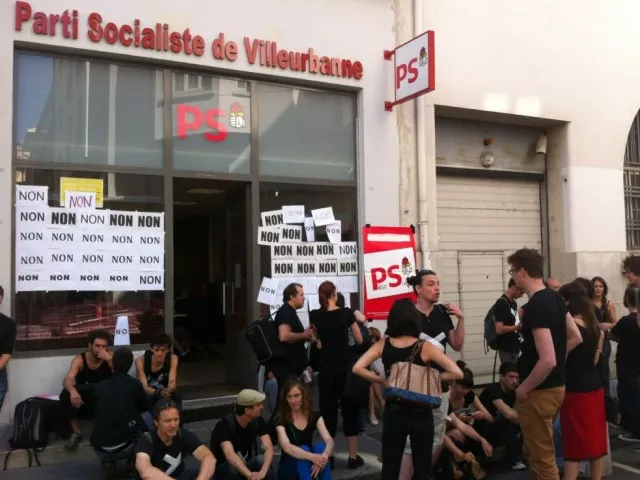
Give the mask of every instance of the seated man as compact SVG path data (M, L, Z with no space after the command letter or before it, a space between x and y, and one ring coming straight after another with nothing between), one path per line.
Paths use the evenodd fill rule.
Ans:
M158 333L151 339L150 344L151 349L146 351L143 356L137 358L135 363L137 376L145 391L152 407L159 399L172 400L181 408L180 398L175 391L177 384L178 356L174 354L171 354L172 342L171 338L165 333Z
M147 430L146 426L141 417L141 413L147 410L147 398L140 382L127 374L133 363L133 353L127 348L123 347L114 352L112 360L114 375L101 383L96 388L95 421L90 440L91 444L101 461L101 480L110 480L115 478L115 462L119 460L127 460L133 463L135 441L139 434Z
M254 390L244 389L238 395L234 413L223 418L217 423L212 433L210 445L220 463L215 478L216 480L259 479L276 480L275 472L272 468L274 449L269 434L267 424L261 416L264 407L265 395ZM257 446L256 442L259 437L264 450L264 456L257 454Z
M112 373L111 356L108 350L109 334L103 330L96 330L89 333L88 338L88 351L76 356L73 360L69 370L63 382L64 389L60 395L60 411L62 425L70 424L71 430L71 435L64 447L69 450L75 450L82 439L80 428L79 418L87 420L93 420L95 413L94 407L95 403L95 387L101 382L111 377Z
M506 449L507 459L513 470L524 470L526 467L522 461L522 439L517 412L514 408L516 402L515 391L518 386L519 377L516 365L510 362L504 362L499 369L500 377L498 382L487 387L479 396L481 402L493 417L493 422L482 420L474 422L474 428L494 446L504 445Z
M152 432L144 433L139 439L136 445L136 458L135 465L139 479L166 480L170 479L189 480L210 480L215 472L216 460L212 453L198 438L195 434L180 427L180 412L174 401L162 401L155 405L153 412L154 423L155 427ZM200 464L200 469L185 469L184 458L191 454Z

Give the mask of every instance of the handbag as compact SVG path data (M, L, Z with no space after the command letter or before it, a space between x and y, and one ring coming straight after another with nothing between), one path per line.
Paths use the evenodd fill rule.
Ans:
M421 353L424 342L421 340L416 343L411 355L406 361L393 364L391 368L387 383L388 385L383 392L385 399L391 399L399 403L417 407L424 407L439 408L441 404L442 391L440 377L440 373L429 366L424 366L413 364L415 357Z

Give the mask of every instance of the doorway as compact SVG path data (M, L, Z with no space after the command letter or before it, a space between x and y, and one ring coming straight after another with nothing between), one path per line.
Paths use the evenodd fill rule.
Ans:
M175 351L180 357L178 376L179 389L186 400L207 398L237 394L242 383L234 374L239 355L236 345L247 322L247 291L251 278L251 271L247 258L250 187L249 183L191 178L173 178L174 202L174 249L174 286L175 298L174 327Z

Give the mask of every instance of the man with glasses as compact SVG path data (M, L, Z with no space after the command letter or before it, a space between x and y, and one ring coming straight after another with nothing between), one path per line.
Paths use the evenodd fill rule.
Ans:
M530 300L523 306L521 355L518 362L518 370L521 384L516 391L519 419L532 476L541 480L559 479L555 456L553 436L553 423L564 398L565 388L565 366L567 354L583 340L576 324L567 310L564 302L559 295L543 284L543 257L536 250L524 248L514 253L507 259L512 268L509 272L518 288L524 291Z
M65 445L66 450L75 450L82 440L79 419L93 420L95 416L95 388L101 382L111 377L112 373L112 356L108 349L110 337L109 333L103 330L94 330L88 334L88 347L87 351L75 357L63 382L64 389L60 395L61 422L70 424L72 433Z
M518 333L520 329L521 325L519 320L518 307L516 300L522 297L523 291L516 286L513 277L509 281L507 290L504 293L497 301L494 306L495 327L498 338L498 353L501 364L507 362L516 363L520 352L520 338Z
M143 434L139 439L136 445L136 458L135 465L139 479L166 480L170 479L187 480L210 480L215 472L216 460L212 452L199 439L196 435L180 426L180 411L176 403L170 400L158 402L153 410L154 424L155 428L150 432ZM185 469L185 460L186 456L193 456L200 464L199 469Z

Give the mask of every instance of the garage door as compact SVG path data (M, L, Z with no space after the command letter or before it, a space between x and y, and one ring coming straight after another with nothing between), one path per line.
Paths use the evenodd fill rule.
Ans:
M509 280L507 258L512 252L524 246L541 250L540 182L505 179L483 179L452 176L437 176L437 204L439 248L442 254L442 265L441 270L442 292L441 301L458 303L466 316L466 337L462 355L453 353L451 357L463 359L476 375L476 383L485 383L491 381L494 364L495 352L484 353L483 321L488 310L504 291Z

